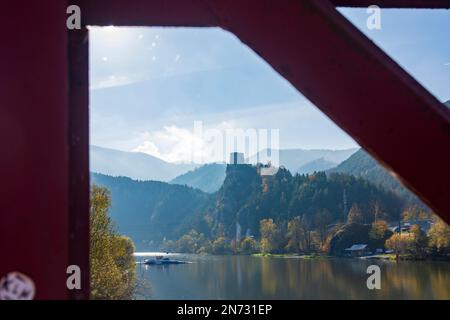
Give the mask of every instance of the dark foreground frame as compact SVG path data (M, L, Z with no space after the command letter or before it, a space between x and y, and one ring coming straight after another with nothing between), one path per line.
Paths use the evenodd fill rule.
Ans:
M88 64L88 25L210 27L220 27L231 32L256 52L321 110L396 176L444 219L450 223L450 208L448 204L450 173L448 169L450 159L450 120L450 112L433 96L358 30L336 10L335 6L363 7L371 5L373 1L359 0L298 0L266 1L256 0L236 1L218 0L214 1L200 0L81 0L76 2L81 8L84 30L69 32L68 52L69 56L69 211L69 262L80 266L82 270L82 289L70 294L73 299L89 299L89 209ZM417 8L450 8L450 0L385 0L377 2L380 7Z

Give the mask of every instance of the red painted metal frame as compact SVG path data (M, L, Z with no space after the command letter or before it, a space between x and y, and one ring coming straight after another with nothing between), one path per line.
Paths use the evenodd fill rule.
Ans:
M67 122L68 116L67 109L68 101L67 30L65 26L66 2L59 1L29 1L25 4L20 1L11 1L0 10L0 37L2 41L0 53L0 174L2 181L0 185L0 277L5 276L8 272L17 271L24 273L33 279L36 285L36 299L65 299L69 298L66 286L66 270L68 263L68 192L67 187L68 173Z
M78 265L82 271L81 276L81 290L71 290L70 299L88 299L90 290L89 271L89 243L90 239L89 218L89 192L90 188L89 177L89 113L88 106L89 102L88 71L88 34L87 29L68 31L69 47L69 112L68 122L69 166L69 232L68 236L69 242L69 264Z
M268 62L321 110L388 168L442 217L450 223L450 209L448 205L450 173L448 166L450 162L450 112L438 101L340 14L330 2L322 0L271 1L251 0L244 1L168 0L102 0L92 1L82 0L77 2L81 6L83 25L152 26L191 26L200 27L217 26L232 32ZM71 256L79 264L87 266L89 258L87 193L89 186L86 177L88 173L88 124L87 45L84 32L70 37L70 75L70 164L71 173L70 204L71 236L82 244L70 244ZM381 7L424 7L425 1L379 1ZM364 6L368 1L334 0L334 5ZM449 1L427 1L427 7L450 8ZM85 291L74 298L87 298L89 293ZM83 278L83 286L88 288L88 278Z
M450 0L383 0L379 1L373 0L330 0L335 6L352 7L367 7L372 5L376 5L382 8L413 8L436 9L450 9Z

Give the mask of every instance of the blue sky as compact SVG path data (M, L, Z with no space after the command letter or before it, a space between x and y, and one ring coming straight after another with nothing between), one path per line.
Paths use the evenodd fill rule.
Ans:
M264 61L233 35L218 28L125 28L108 27L90 29L90 92L91 144L128 151L143 151L168 161L187 161L188 151L186 146L193 141L193 123L197 120L203 121L204 128L280 129L280 148L329 149L341 149L355 147L356 143L310 103ZM359 9L339 10L378 45L388 53L441 101L450 100L450 43L448 35L450 28L450 11L440 10L382 10L382 30L368 30L366 26L367 12Z

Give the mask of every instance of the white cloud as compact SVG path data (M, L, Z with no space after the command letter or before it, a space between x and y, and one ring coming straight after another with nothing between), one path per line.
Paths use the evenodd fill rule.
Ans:
M111 75L107 77L103 77L94 79L92 79L90 86L90 90L94 90L122 86L127 85L144 81L146 80L146 76L135 74L131 74L129 75Z
M196 137L192 131L172 125L173 126L166 126L161 130L150 132L145 132L141 134L142 140L140 144L131 151L139 152L143 152L162 159L169 162L190 162L197 157L202 156L194 153L202 152L203 143L200 138Z
M158 148L152 141L148 140L144 141L139 145L139 146L132 150L132 151L136 152L140 152L148 154L159 158L163 158L163 157L160 153Z
M146 132L140 134L140 142L132 151L146 153L164 160L168 162L191 162L200 163L223 162L227 161L226 154L231 151L226 148L227 140L226 136L228 131L235 132L238 128L231 122L222 121L222 122L207 126L202 123L200 132L193 122L192 127L188 129L178 127L174 125L166 126L161 130Z

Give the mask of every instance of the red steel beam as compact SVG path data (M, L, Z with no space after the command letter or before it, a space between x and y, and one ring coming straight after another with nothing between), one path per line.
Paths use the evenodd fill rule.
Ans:
M331 2L303 0L291 1L270 1L250 0L239 2L221 0L213 1L190 0L186 1L164 0L149 1L141 0L122 1L118 0L99 0L94 2L80 1L85 24L97 25L150 26L219 26L232 32L252 48L320 109L395 175L443 218L450 222L450 207L447 203L449 194L447 184L450 179L450 151L448 147L450 140L450 113L442 104L338 12ZM341 4L351 5L351 1L342 1ZM354 2L363 5L362 1Z
M245 8L231 5L225 2L214 2L214 10L220 17L221 26L232 32L249 45L310 100L396 176L441 216L450 222L450 208L448 204L450 171L447 166L450 161L450 111L337 11L329 1L299 1L280 2L270 2L250 1Z
M65 27L65 18L66 3L62 1L30 1L25 4L21 2L10 2L1 8L0 31L1 44L0 57L0 138L1 153L0 160L0 174L2 181L0 188L0 278L11 272L17 271L25 274L33 280L36 287L35 299L67 299L69 295L66 285L66 269L68 265L68 201L67 106L68 102L67 91L67 31Z
M69 246L69 265L79 265L81 272L81 289L70 291L70 298L74 300L89 299L90 286L89 269L89 244L90 239L89 218L90 213L89 202L89 192L90 188L89 179L89 116L88 105L89 101L88 54L88 34L87 29L68 31L69 49L69 73L68 77L69 83L68 133L69 155L69 182L68 186L69 198L69 232L68 236Z
M382 8L411 8L434 9L450 9L450 0L377 0L330 0L335 6L344 7L367 7L372 5L376 5Z

